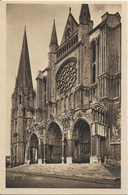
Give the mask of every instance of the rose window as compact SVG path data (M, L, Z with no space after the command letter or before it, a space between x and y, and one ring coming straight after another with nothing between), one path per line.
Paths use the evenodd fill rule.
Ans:
M70 92L72 88L75 84L77 76L76 61L75 62L73 61L66 63L66 65L62 66L58 72L57 77L57 88L60 94L65 95Z

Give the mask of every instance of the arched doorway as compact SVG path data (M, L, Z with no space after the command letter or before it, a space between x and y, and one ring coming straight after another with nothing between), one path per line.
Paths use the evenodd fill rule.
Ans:
M87 122L82 119L81 119L77 121L74 127L73 132L73 157L72 162L75 163L89 163L90 161L91 145L91 143L90 128Z
M49 126L47 131L46 134L46 163L61 163L62 161L62 136L60 127L54 122L52 122Z
M32 134L30 141L30 163L33 164L37 163L38 161L38 139L36 134L34 134L36 133Z

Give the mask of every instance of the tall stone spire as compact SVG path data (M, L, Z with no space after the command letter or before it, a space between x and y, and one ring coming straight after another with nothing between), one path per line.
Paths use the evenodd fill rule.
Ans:
M35 94L33 90L32 78L31 73L30 63L29 56L28 48L26 31L26 27L25 27L23 39L22 47L19 65L18 73L14 90L14 92L12 95L12 100L11 121L11 161L13 165L17 165L24 164L27 160L27 152L28 154L27 147L27 139L26 128L30 126L32 123L34 112L34 106ZM14 110L18 110L15 113L14 115Z
M20 60L18 72L16 85L30 86L31 85L32 87L32 81L31 70L29 56L28 45L27 41L26 26L24 30L23 42L22 47Z
M50 45L48 46L53 47L57 48L58 47L58 43L57 36L55 23L55 19L54 19L52 32L51 36Z
M88 23L90 20L90 13L88 4L82 4L81 9L81 10L79 18L79 23L88 24Z

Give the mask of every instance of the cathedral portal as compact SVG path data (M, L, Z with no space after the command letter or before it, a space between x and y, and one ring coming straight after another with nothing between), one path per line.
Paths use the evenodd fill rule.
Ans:
M59 126L59 125L54 122L52 122L48 127L48 129L46 133L46 163L61 163L62 161L62 135L61 130Z
M90 128L87 122L81 119L77 121L74 127L73 132L73 163L89 163L90 161L91 147L91 143Z

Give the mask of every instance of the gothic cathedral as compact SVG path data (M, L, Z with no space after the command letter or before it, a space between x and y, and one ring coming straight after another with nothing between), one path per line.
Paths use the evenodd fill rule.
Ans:
M109 161L120 161L121 157L121 79L121 18L119 13L112 14L106 13L101 17L101 22L94 29L90 13L88 4L82 4L78 23L73 16L69 8L69 13L60 45L58 44L56 28L54 20L52 33L49 48L48 61L48 65L46 69L39 72L36 79L37 85L36 93L33 88L26 31L25 28L18 73L14 90L12 97L11 124L11 160L14 166L26 163L30 164L35 163L43 164L44 163L64 163L68 164L75 163L103 163Z

